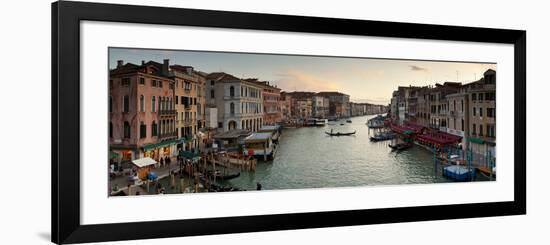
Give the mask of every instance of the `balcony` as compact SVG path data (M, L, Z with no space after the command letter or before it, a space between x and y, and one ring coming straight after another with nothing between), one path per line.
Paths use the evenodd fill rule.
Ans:
M176 110L160 110L157 112L161 115L174 115L176 114Z
M177 132L175 131L173 132L163 133L159 134L159 138L166 138L177 137Z
M180 121L186 126L189 126L194 124L195 120L189 119L184 120Z
M456 111L450 111L449 114L451 117L455 118L459 116L462 116Z

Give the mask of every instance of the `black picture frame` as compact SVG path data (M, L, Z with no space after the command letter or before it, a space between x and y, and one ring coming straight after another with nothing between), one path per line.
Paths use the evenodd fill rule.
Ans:
M199 235L343 226L480 217L526 214L526 31L516 30L482 28L328 18L247 13L95 3L63 1L52 3L52 159L51 236L54 243L73 243L158 238ZM88 225L80 224L80 88L80 22L85 20L115 22L225 28L350 35L445 40L472 42L514 44L514 126L514 201L374 209L232 217Z

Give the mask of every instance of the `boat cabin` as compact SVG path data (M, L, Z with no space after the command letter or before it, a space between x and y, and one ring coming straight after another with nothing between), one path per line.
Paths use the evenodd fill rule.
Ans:
M245 140L245 145L243 149L243 155L248 156L252 156L265 159L263 160L273 159L275 151L275 145L272 140L273 134L270 132L258 132L248 136Z
M214 140L214 142L218 145L218 149L223 150L234 151L238 151L239 147L240 146L244 144L244 142L245 138L251 135L251 132L247 130L236 129L234 130L227 131L225 132L221 132L213 136Z
M279 138L281 134L281 126L277 125L265 125L267 126L263 126L256 132L261 133L272 133L272 141L275 143L277 143Z

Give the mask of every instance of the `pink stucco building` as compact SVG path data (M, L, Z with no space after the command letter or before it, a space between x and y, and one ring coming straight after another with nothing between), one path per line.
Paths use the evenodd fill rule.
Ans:
M177 137L175 124L174 89L174 83L168 74L169 60L164 60L163 64L152 61L139 65L118 61L115 69L109 71L109 148L113 157L118 161L132 160L144 157L150 157L157 160L161 157L176 155L175 146Z

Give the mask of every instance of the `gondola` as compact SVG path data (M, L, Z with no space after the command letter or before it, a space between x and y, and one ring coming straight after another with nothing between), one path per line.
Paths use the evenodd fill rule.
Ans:
M390 143L389 147L393 149L392 150L398 151L405 150L413 146L412 145L411 143L398 143L400 144L391 145Z
M332 136L348 136L353 135L357 132L355 130L354 132L348 133L344 133L336 132L338 133L325 132L327 135Z
M238 172L238 173L230 175L216 175L216 179L223 180L227 180L236 178L240 176L240 172Z
M239 191L243 191L243 190L237 187L225 186L223 186L215 184L210 184L209 189L208 187L209 192L224 192Z
M214 173L210 172L212 171L207 171L209 172L207 173L213 177L214 177L218 180L228 180L236 178L240 176L240 172L234 173L236 174L231 174L223 175L221 172L217 171Z

